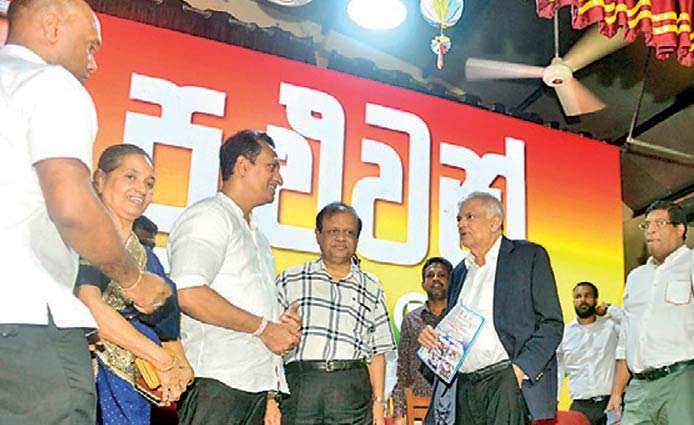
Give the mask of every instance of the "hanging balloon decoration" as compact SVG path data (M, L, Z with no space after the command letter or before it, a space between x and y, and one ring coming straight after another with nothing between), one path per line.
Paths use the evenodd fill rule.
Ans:
M445 29L456 24L462 15L463 7L463 0L420 0L420 11L427 22L433 26L439 28L439 35L435 36L431 41L431 49L437 56L437 68L442 69L444 65L444 55L451 49L451 39L443 33Z

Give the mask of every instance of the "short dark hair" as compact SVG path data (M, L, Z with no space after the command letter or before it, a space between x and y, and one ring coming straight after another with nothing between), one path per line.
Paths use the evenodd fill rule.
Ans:
M147 217L145 215L141 215L141 216L134 220L132 227L134 231L135 228L140 228L149 233L154 234L158 233L158 226L152 221Z
M352 214L357 222L357 236L359 236L362 228L362 221L354 208L342 202L333 202L323 207L319 212L316 217L316 228L320 233L323 228L323 221L324 217L332 215L336 213L342 213L344 212Z
M109 147L101 153L98 163L98 169L99 169L108 174L119 166L122 158L128 155L135 154L144 156L151 164L153 162L151 157L148 153L138 146L131 144L118 144Z
M686 239L687 227L687 214L682 206L674 202L670 201L659 200L650 204L646 210L645 215L646 215L655 210L667 210L669 221L674 225L682 224L684 227L683 241Z
M432 257L427 259L423 265L421 271L422 277L422 281L426 280L425 279L425 270L433 264L442 264L447 270L450 279L453 270L453 266L449 261L442 257Z
M594 296L594 298L598 299L599 297L599 293L598 288L592 283L587 281L583 281L576 284L573 290L575 291L578 287L582 286L586 286L591 288L593 292Z
M261 143L265 143L274 149L275 145L274 141L267 133L253 130L243 130L236 133L227 139L221 147L219 152L220 166L223 181L227 181L232 176L235 165L240 155L246 158L253 164L263 148Z

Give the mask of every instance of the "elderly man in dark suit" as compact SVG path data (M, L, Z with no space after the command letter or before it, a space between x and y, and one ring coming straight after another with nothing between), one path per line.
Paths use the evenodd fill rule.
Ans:
M547 253L541 246L527 241L509 240L502 235L504 216L502 205L497 199L487 193L475 192L461 201L457 219L461 242L471 253L454 269L449 288L448 310L460 303L483 316L485 321L460 369L449 394L455 392L455 424L506 425L528 424L530 419L537 420L554 418L556 406L556 364L555 351L562 339L563 321L554 278ZM438 335L432 327L426 327L420 335L419 341L424 347L433 347ZM434 411L438 399L435 395L430 411ZM436 385L446 385L439 381Z

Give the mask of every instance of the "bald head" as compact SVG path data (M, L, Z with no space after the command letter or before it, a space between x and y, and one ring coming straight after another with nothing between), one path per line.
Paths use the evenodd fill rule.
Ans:
M83 0L13 0L8 11L9 27L7 43L21 45L35 52L48 63L62 66L84 83L96 69L94 54L101 45L101 37L99 23L90 6Z

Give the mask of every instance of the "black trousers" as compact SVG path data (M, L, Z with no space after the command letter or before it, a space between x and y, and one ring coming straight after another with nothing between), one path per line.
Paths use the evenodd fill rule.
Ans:
M609 401L609 396L604 396L603 400L595 401L590 399L584 400L574 400L570 406L570 410L583 413L589 420L592 425L605 425L607 420L605 410Z
M178 407L179 423L183 425L263 425L266 406L267 392L251 393L232 388L216 380L209 378L196 378L194 382L182 397Z
M286 369L286 375L291 395L281 403L282 418L282 425L371 425L373 420L373 413L372 388L368 370L365 364L353 369L328 372L315 370L305 371Z
M94 375L84 329L80 328L57 329L49 315L49 325L0 324L0 424L25 425L94 425L96 421L96 402L97 398Z
M456 425L526 425L530 423L527 408L510 363L506 368L487 374L459 374L457 382Z

